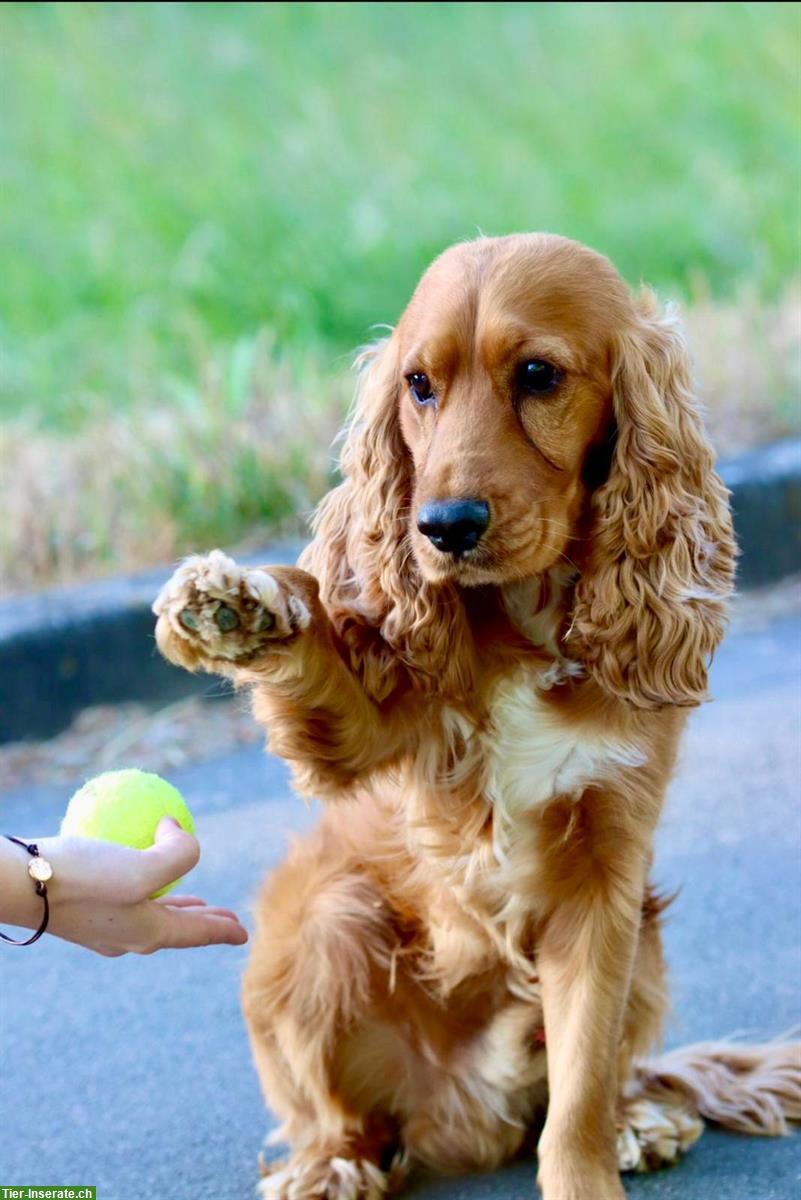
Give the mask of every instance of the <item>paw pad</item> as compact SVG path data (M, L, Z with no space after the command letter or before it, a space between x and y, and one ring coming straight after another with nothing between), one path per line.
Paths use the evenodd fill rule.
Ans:
M229 632L238 627L240 623L239 616L234 610L221 603L214 616L214 621L218 629L222 632Z

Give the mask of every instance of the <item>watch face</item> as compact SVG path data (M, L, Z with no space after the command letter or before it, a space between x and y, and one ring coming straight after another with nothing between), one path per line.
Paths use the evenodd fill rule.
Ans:
M53 874L53 870L49 862L41 857L33 857L28 864L28 871L30 876L38 882L46 882L52 878Z

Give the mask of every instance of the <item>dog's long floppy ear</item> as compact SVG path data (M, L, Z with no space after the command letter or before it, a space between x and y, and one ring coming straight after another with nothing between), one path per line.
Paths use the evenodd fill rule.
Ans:
M713 458L693 396L687 350L672 315L660 317L653 296L646 291L637 301L637 322L618 337L613 362L613 393L616 441L609 478L594 493L589 559L577 584L568 645L605 690L641 708L696 705L706 698L708 660L723 635L727 600L732 588L735 553L727 491L713 469Z
M314 520L315 538L300 562L317 577L323 602L369 692L381 700L401 684L401 677L413 675L424 689L444 688L460 692L466 687L464 657L458 652L464 636L462 607L449 587L433 588L419 575L408 539L413 487L411 456L402 437L399 418L399 390L402 384L396 339L392 335L363 351L356 363L359 374L354 408L346 430L340 461L344 481L324 498Z

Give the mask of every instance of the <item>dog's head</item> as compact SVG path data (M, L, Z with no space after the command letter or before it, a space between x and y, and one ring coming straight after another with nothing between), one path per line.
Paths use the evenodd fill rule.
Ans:
M362 602L373 609L391 640L426 626L429 644L435 626L429 607L448 607L452 588L510 583L568 563L577 575L568 647L610 692L642 707L698 703L706 691L706 660L722 634L725 597L731 586L733 547L725 491L716 475L692 397L685 348L672 320L660 318L648 292L634 299L608 260L579 244L549 235L521 235L455 245L428 269L392 335L370 355L342 464L348 477L348 559Z
M394 335L399 380L398 421L413 464L411 539L419 569L429 581L455 580L462 584L501 583L541 573L571 554L586 501L594 448L602 449L611 432L611 377L613 340L630 306L625 288L606 260L570 242L552 237L522 237L484 241L450 248L425 274Z

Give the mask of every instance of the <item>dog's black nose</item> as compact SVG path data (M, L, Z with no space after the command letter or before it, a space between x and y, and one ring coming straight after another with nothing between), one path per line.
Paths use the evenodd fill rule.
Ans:
M420 532L425 535L438 550L458 556L475 547L489 524L489 507L486 501L468 499L433 501L422 506L417 515L417 526Z

